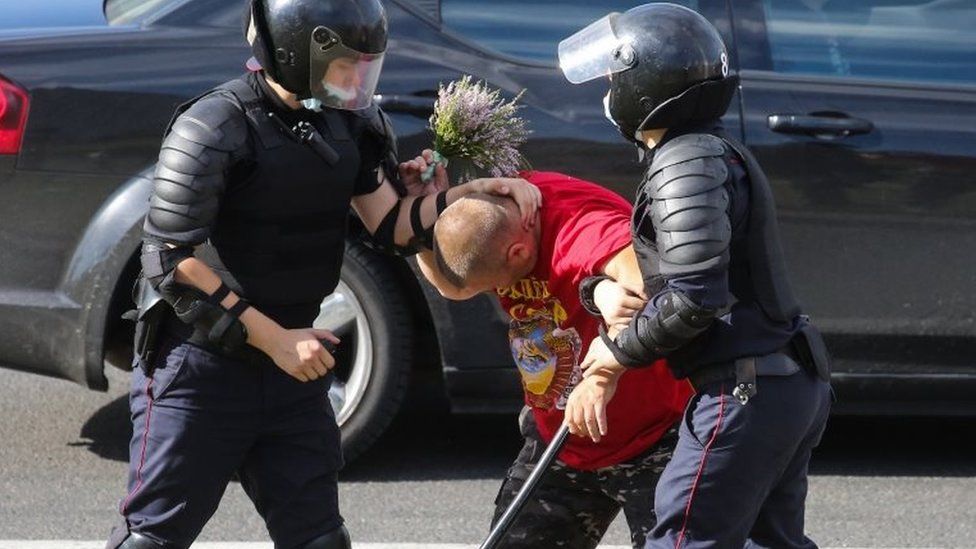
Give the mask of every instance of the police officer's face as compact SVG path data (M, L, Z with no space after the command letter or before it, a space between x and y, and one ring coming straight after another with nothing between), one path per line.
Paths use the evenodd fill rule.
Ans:
M355 92L361 84L361 78L358 65L353 59L347 58L340 58L331 62L324 77L324 81L333 88L355 93Z

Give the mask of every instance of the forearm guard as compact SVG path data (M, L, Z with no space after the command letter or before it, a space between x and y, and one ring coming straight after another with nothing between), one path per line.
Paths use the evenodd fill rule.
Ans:
M431 249L433 245L433 224L429 227L423 227L421 212L422 204L429 199L425 196L414 200L410 207L409 213L411 228L413 234L409 242L406 246L396 244L396 228L401 212L401 202L397 202L380 223L368 240L371 247L379 251L405 257L413 255L419 252L421 247ZM435 203L436 212L438 217L447 206L446 190L436 195Z
M141 260L144 276L148 282L172 309L179 320L205 335L208 341L225 351L231 352L241 347L247 340L246 328L239 318L249 304L242 298L230 309L225 309L220 302L231 292L224 283L214 293L209 295L195 287L177 282L175 278L175 271L178 264L192 255L192 249L185 247L171 248L164 243L147 239L143 245Z
M719 310L700 307L681 292L671 291L661 295L657 312L652 316L639 315L612 342L608 342L608 346L620 363L626 366L645 365L665 356L686 345L707 330L717 315Z

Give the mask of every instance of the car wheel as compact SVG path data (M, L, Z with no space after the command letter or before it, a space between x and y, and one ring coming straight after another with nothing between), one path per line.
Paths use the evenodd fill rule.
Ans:
M347 462L361 454L382 434L397 412L406 392L411 366L410 314L405 300L400 294L400 285L382 257L360 244L350 243L347 248L339 283L334 293L324 299L313 326L330 330L342 340L336 352L335 378L328 394L341 429L343 453Z

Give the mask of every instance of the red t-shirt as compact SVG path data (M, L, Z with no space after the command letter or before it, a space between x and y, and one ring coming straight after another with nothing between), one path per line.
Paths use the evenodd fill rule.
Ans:
M601 319L590 314L580 304L577 285L586 277L601 273L604 264L631 242L630 225L631 205L615 193L597 185L552 172L528 172L521 175L541 189L544 201L540 212L541 234L537 262L533 271L513 286L496 290L502 305L511 318L509 336L512 353L521 375L526 404L531 407L541 436L548 443L561 425L568 396L582 378L579 364L593 338L597 337ZM558 458L576 469L591 470L623 462L650 448L681 416L692 391L688 383L675 380L662 359L649 367L629 370L622 375L615 395L607 407L608 434L595 444L588 438L571 436Z

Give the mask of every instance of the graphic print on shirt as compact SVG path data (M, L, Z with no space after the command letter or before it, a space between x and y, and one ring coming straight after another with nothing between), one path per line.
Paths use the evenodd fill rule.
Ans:
M510 287L497 289L498 294L508 306L508 313L511 318L509 333L510 348L521 376L527 402L532 407L544 410L555 408L564 410L569 394L582 378L579 361L582 344L581 338L575 328L562 329L559 324L567 319L566 311L557 299L550 294L547 281L527 278Z

